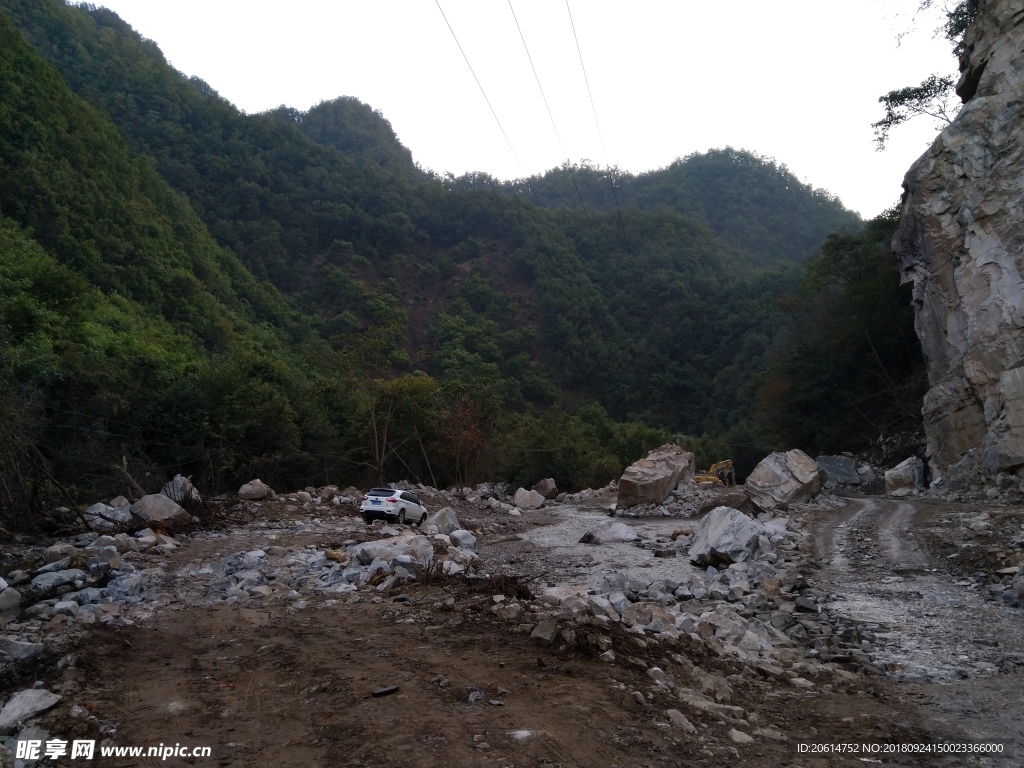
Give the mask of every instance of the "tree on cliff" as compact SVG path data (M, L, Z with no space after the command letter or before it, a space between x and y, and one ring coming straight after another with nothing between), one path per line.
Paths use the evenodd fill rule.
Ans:
M928 116L938 121L940 129L951 122L958 110L955 91L956 77L932 74L918 85L895 89L880 97L879 102L885 107L885 116L873 125L877 150L882 151L892 129L915 117ZM959 58L964 50L964 38L967 28L977 14L979 0L957 0L952 6L947 3L944 9L945 21L937 32L953 44L953 54ZM917 12L925 11L935 5L935 0L921 0Z

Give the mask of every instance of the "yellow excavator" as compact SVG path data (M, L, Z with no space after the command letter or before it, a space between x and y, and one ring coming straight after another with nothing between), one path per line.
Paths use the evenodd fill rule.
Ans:
M713 464L707 471L698 471L693 480L698 483L705 482L711 482L720 486L735 486L735 472L733 466L732 460L724 460Z

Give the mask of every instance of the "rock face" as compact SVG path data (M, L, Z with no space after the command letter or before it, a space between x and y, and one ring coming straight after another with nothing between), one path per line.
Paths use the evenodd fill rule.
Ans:
M748 477L745 484L746 493L759 507L765 510L786 509L790 504L803 502L815 496L824 487L825 477L818 464L804 452L796 449L785 452L776 452L763 459Z
M967 31L957 92L966 103L956 118L913 165L905 177L901 225L893 240L904 282L912 283L916 326L926 361L930 388L924 399L923 413L932 473L943 475L972 449L977 451L981 464L991 472L1024 471L1024 205L1024 139L1019 106L1024 96L1024 26L1021 21L1024 5L1020 0L989 0L981 3L977 19Z
M899 496L907 495L913 491L919 489L923 486L924 465L922 460L915 456L907 459L895 467L885 472L885 489L888 494Z
M744 561L756 555L760 546L759 536L771 536L771 531L761 524L735 509L728 507L717 507L700 520L694 530L689 551L689 557L692 562L714 565L730 564Z
M661 504L682 480L692 479L695 474L694 455L673 444L667 444L650 452L646 457L628 466L618 483L617 508L625 508L645 504Z

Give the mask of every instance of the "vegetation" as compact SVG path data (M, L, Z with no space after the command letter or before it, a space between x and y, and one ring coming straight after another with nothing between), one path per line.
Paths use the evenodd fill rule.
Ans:
M918 85L898 88L878 98L885 110L884 118L871 125L875 130L875 139L878 151L883 151L892 129L916 117L925 116L933 118L941 128L950 123L958 111L955 91L956 77L932 74ZM964 38L968 27L977 15L979 0L956 0L951 5L947 3L943 12L946 19L938 32L953 45L953 53L958 59L964 54L965 48ZM935 5L935 0L921 0L918 10L923 11Z
M575 209L565 192L565 168L525 182L501 184L485 176L441 179L419 170L382 115L352 98L326 102L304 113L284 108L245 116L200 81L173 70L156 47L107 10L49 0L0 0L0 508L39 520L57 503L73 505L127 490L128 474L152 491L179 471L208 491L231 490L254 476L281 487L407 479L443 486L495 478L525 484L551 474L565 490L604 485L647 450L674 437L697 450L699 462L735 457L742 475L767 451L798 439L806 448L838 441L834 396L814 400L813 384L857 369L868 347L843 338L833 319L862 324L907 307L883 261L881 223L858 235L859 220L830 195L804 184L776 162L732 148L684 158L664 170L634 177L588 167L576 170L590 214ZM868 338L887 375L902 381L907 362L870 328ZM844 382L855 399L879 382L867 374ZM793 323L801 324L818 346L793 345ZM836 355L836 370L821 371L823 350ZM835 230L821 257L799 266ZM787 413L811 425L801 431L786 423ZM885 409L865 405L879 425Z

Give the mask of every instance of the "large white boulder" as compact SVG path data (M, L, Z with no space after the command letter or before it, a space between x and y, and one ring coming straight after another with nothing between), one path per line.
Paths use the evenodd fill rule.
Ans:
M527 490L523 488L519 488L514 495L513 502L515 506L521 509L527 510L539 508L543 505L545 498L542 494L535 490Z
M923 461L919 457L913 456L885 472L885 493L897 496L904 496L923 487L924 469Z
M759 536L769 537L772 533L765 526L732 507L716 507L699 521L694 529L689 550L689 559L696 563L712 565L731 564L753 558L759 551Z
M764 510L787 509L789 505L809 500L821 491L825 482L825 474L815 460L799 449L794 449L787 452L775 452L763 459L748 477L745 484L745 491L754 503Z
M676 488L680 481L693 478L695 474L695 466L693 454L673 444L667 444L652 451L644 458L629 466L619 480L617 494L617 508L625 508L643 504L659 504L667 498L670 492Z
M259 479L255 479L242 485L238 492L239 499L249 501L257 501L262 500L274 494L273 490Z
M190 524L192 520L192 515L168 497L162 494L150 494L136 501L130 508L132 516L141 523L151 527L155 524L168 528L178 527Z

